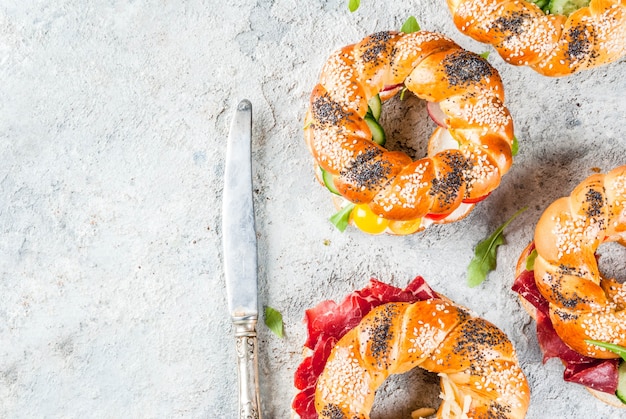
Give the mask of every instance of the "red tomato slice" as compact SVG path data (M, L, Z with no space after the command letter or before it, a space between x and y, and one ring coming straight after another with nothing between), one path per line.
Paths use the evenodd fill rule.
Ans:
M425 218L428 218L435 221L440 220L446 217L452 213L447 213L445 214L429 214L425 215Z
M463 199L462 202L464 203L471 204L475 204L483 200L489 196L491 194L489 193L485 195L480 197L474 198Z

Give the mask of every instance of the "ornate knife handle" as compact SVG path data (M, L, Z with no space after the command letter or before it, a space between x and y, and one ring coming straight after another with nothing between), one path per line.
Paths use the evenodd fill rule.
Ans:
M257 348L257 337L256 332L257 316L247 316L233 319L235 330L238 371L239 391L239 419L261 419L258 377Z

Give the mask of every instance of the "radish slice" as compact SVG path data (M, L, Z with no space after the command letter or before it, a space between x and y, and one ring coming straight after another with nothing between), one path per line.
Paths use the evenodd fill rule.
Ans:
M402 83L398 83L400 84L388 85L384 86L381 90L381 92L389 91L391 90L395 90L404 87L404 84Z
M445 150L452 149L459 149L459 144L452 136L448 130L440 127L437 127L429 140L428 149L428 156L433 156L438 153Z
M440 106L438 102L433 102L427 101L427 111L432 120L438 125L443 128L447 128L446 119L447 121L447 115L443 111Z
M404 88L404 84L398 84L394 85L384 86L382 90L379 93L380 98L383 102L389 99L395 95L401 90Z

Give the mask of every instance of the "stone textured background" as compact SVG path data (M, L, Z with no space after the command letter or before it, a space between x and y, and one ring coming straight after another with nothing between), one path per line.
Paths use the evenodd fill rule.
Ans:
M529 418L616 418L624 414L597 401L580 386L561 382L562 367L555 359L543 365L531 322L510 290L516 258L532 236L535 223L545 207L599 167L603 172L626 162L626 60L559 80L505 64L494 52L488 59L501 73L521 150L501 186L465 220L408 237L368 236L350 228L342 235L326 219L333 211L328 192L314 181L312 160L303 141L302 126L308 98L323 64L332 51L378 30L399 29L408 15L415 15L423 29L443 32L474 52L492 50L461 35L454 27L443 0L382 1L364 0L356 14L347 11L347 0L203 1L23 1L3 0L0 13L0 418L114 418L236 417L235 345L226 306L221 247L221 197L225 141L233 109L243 97L253 102L253 165L259 253L260 304L273 306L284 314L286 337L280 340L259 324L261 387L265 418L289 418L293 376L305 337L303 310L324 299L337 299L366 284L371 275L401 287L420 274L436 289L495 323L511 336L533 390ZM389 380L376 403L374 418L401 417L437 392L436 378L417 372ZM420 150L433 127L421 101L411 98L389 104L384 124L398 143ZM499 249L497 270L477 289L465 286L465 271L477 243L524 205L529 207L507 230L506 245ZM624 273L625 250L611 248L619 268Z

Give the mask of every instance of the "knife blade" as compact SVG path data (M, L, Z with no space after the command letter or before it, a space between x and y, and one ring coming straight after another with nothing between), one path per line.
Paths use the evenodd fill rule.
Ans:
M251 143L252 113L252 105L249 100L243 99L237 106L231 125L226 152L222 216L224 267L229 312L233 323L236 341L239 393L239 417L260 419L261 415L258 378L256 325L258 317L257 258L257 248L252 190Z

